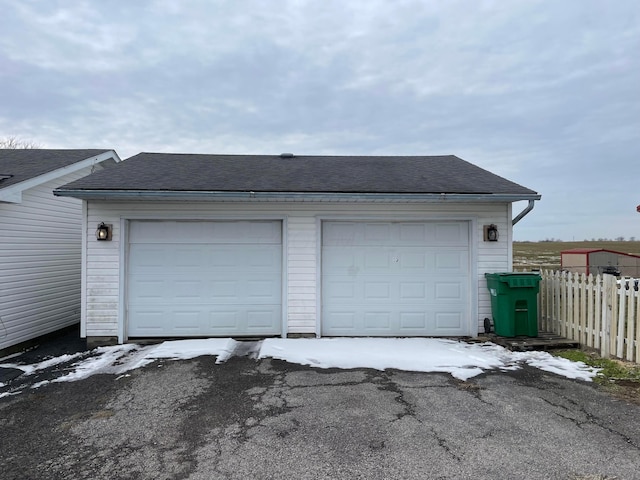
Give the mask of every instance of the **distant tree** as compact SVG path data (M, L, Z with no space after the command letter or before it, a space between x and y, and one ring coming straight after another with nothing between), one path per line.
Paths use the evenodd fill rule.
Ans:
M0 149L35 149L40 148L40 145L34 142L22 140L16 137L11 136L0 140Z
M630 242L634 242L636 241L636 237L635 236L631 236L629 239Z
M617 237L616 237L615 241L621 242L625 241L625 237L621 236Z

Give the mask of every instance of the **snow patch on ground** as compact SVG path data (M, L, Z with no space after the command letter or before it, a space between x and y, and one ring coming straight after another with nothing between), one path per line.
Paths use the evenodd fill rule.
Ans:
M68 362L74 359L82 356L86 356L86 352L81 352L74 354L67 354L56 357L53 357L38 363L32 364L6 363L0 364L0 367L17 369L22 370L25 375L31 375L41 370L57 365Z
M490 343L469 343L444 339L414 338L388 339L363 338L355 339L338 338L334 339L264 339L258 358L270 357L319 368L371 368L383 370L388 368L409 371L450 373L454 377L465 381L488 370L514 370L524 363L562 376L589 381L596 375L598 370L588 366L581 362L574 362L553 356L546 352L512 352L500 346Z
M258 342L259 348L257 358L272 358L319 368L338 368L342 369L369 368L380 370L391 369L420 372L439 372L448 373L459 380L466 380L490 370L514 370L525 364L569 378L591 381L599 370L584 364L553 356L546 352L513 352L492 343L469 343L462 341L426 338L343 338L321 339L283 339L273 338ZM96 374L114 374L120 378L130 371L142 367L160 359L190 359L205 355L217 356L216 363L223 363L237 353L248 354L242 343L228 338L167 341L156 345L142 346L133 344L99 347L91 351L51 358L35 364L3 363L0 367L21 369L25 375L32 375L43 369L80 359L63 369L68 372L56 378L35 383L30 388L36 388L51 382L62 382L82 380ZM0 398L20 392L16 390L0 393Z

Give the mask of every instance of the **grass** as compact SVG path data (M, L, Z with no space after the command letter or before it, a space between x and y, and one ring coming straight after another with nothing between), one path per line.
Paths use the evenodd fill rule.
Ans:
M560 270L560 251L576 248L602 248L615 251L640 255L640 241L594 241L566 242L547 241L543 242L513 242L513 263L515 269L541 269Z
M582 350L564 350L555 353L555 355L574 361L579 361L593 367L601 369L596 378L597 383L606 383L617 380L632 380L640 382L640 365L620 361L613 359L603 358L594 353L589 352Z

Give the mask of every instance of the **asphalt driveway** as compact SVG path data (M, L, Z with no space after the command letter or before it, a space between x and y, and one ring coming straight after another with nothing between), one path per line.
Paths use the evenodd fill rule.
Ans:
M122 376L98 375L76 382L51 384L0 399L1 479L129 479L364 478L368 479L483 478L499 479L640 478L640 407L619 401L601 392L589 383L567 379L526 366L515 372L485 373L466 382L454 379L448 374L368 370L321 370L276 360L236 357L217 365L214 358L206 355L192 360L158 361Z

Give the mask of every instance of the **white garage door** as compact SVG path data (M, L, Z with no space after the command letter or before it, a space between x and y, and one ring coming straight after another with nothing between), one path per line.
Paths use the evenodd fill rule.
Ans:
M282 311L281 304L282 226L280 221L195 222L167 221L131 221L129 233L129 255L127 275L128 321L128 337L139 337L261 335L274 335L281 333Z
M329 336L449 336L469 334L470 307L469 228L468 222L323 222L322 234L322 334Z

